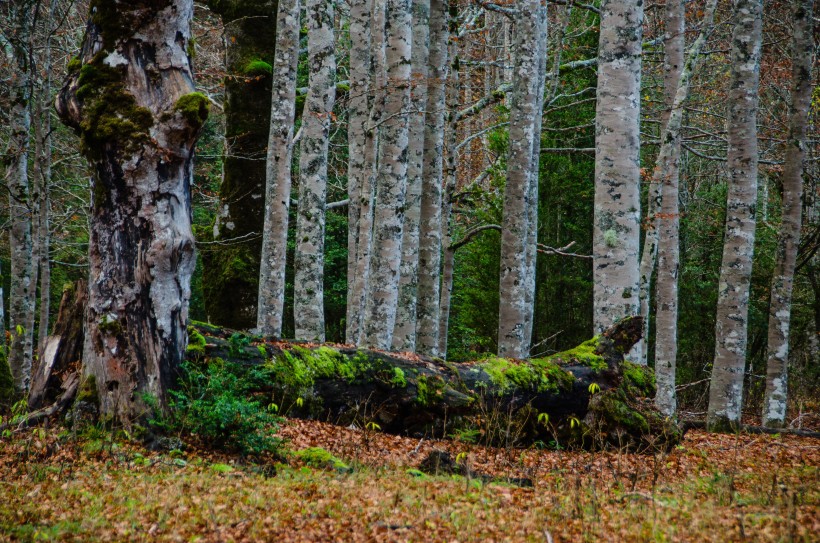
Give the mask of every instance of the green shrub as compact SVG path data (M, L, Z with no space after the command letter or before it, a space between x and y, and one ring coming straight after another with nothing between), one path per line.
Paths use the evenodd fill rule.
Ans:
M274 437L281 419L252 395L267 378L265 369L260 367L248 367L216 359L203 366L188 362L182 365L178 388L170 392L171 418L164 421L154 421L156 426L175 431L189 432L202 438L216 448L236 450L244 454L258 454L276 451L281 440Z

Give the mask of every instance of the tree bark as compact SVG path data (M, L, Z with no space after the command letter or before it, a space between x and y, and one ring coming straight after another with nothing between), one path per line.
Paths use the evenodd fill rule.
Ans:
M778 241L775 269L771 286L771 298L769 311L767 376L762 419L764 426L780 428L786 424L790 322L795 266L800 239L803 185L803 163L806 157L807 125L812 92L813 28L813 0L795 0L793 20L792 103L790 109L789 129L783 173L783 204L782 223Z
M413 28L411 60L412 67L411 82L411 113L409 129L407 188L406 192L399 288L396 323L393 332L392 349L398 351L415 351L416 339L416 313L418 278L419 248L419 226L421 211L421 196L423 180L425 115L427 104L427 85L428 71L430 0L413 0L412 5Z
M701 51L712 29L717 0L711 0L706 4L699 34L688 54L685 65L681 56L684 46L685 9L683 2L676 1L667 3L667 20L669 27L669 46L676 51L667 64L667 70L677 72L677 76L668 75L670 85L674 79L675 88L666 125L661 138L662 143L653 179L662 188L660 216L655 218L659 233L658 242L658 273L656 291L656 334L655 371L657 386L656 405L665 416L674 416L676 412L676 379L678 304L678 277L680 260L679 167L681 155L681 132L684 104L688 97L691 81Z
M419 267L418 271L416 349L421 355L438 356L440 279L442 223L441 219L444 133L445 129L445 95L449 69L448 54L449 30L448 0L431 0L430 21L429 78L424 138L424 162L423 166L419 244Z
M621 317L638 314L640 209L639 128L643 4L617 0L603 0L600 10L601 18L598 58L598 76L596 122L594 223L593 238L593 315L595 333L599 333Z
M334 9L332 0L308 0L308 48L310 72L310 85L303 114L302 137L300 159L299 197L296 238L294 294L295 338L323 342L325 337L324 322L323 283L325 216L327 185L327 168L330 125L335 96L336 61L334 51Z
M371 66L371 34L372 0L352 0L350 4L350 88L348 104L348 241L346 331L346 342L356 345L360 333L363 313L363 267L369 267L369 245L373 194L371 181L374 162L368 159L368 151L373 149L373 132L368 126L372 103ZM368 246L367 252L362 250L362 244Z
M299 54L300 0L279 0L278 5L276 47L273 70L270 130L266 179L265 214L258 298L257 327L260 334L279 338L282 334L286 282L285 277L291 184L297 71Z
M373 246L371 256L365 319L365 334L360 343L365 346L388 350L392 345L392 334L396 318L403 223L403 212L407 179L408 125L408 114L410 99L410 89L412 26L409 0L388 0L386 7L386 78L391 88L385 92L384 115L379 136L378 173L376 183L376 204L374 213Z
M267 146L269 141L272 82L271 66L274 61L277 4L276 0L206 0L210 9L221 16L224 25L226 54L225 102L225 145L221 186L219 192L219 206L213 230L213 240L224 242L212 244L202 251L203 267L203 291L208 318L213 322L236 328L250 328L256 325L258 313L257 305L265 211Z
M89 18L80 56L82 67L70 73L57 99L57 110L64 122L75 129L81 137L81 147L93 170L89 250L90 281L85 326L83 372L97 387L101 414L119 419L125 424L145 416L144 395L153 396L161 410L167 407L167 392L186 347L190 282L196 260L191 224L190 186L194 146L208 113L208 99L195 91L187 50L193 6L192 0L142 0L129 3L97 2Z
M516 30L514 78L511 99L509 150L507 162L507 182L504 195L501 253L498 349L499 357L528 358L531 338L525 332L533 328L526 323L532 319L532 295L528 297L527 290L531 284L528 278L529 269L528 252L530 220L533 203L529 200L538 192L532 186L534 174L533 163L536 131L539 124L543 85L539 82L543 58L539 39L542 35L541 27L547 23L540 15L541 0L529 0L518 3L519 15Z
M757 194L758 149L756 124L762 35L762 0L736 0L734 12L735 18L732 37L731 76L728 98L729 113L727 162L730 176L728 189L726 222L716 318L716 345L709 397L707 427L712 431L728 431L740 424L747 341L747 322L755 233L755 209Z
M11 38L12 55L11 62L17 73L13 84L9 120L10 134L7 159L10 171L8 177L9 207L11 227L9 233L11 281L9 307L10 329L12 336L8 357L14 384L19 393L27 391L30 383L33 352L34 305L36 286L32 239L32 203L28 167L30 144L33 54L31 50L32 24L34 3L28 0L12 4L10 15L14 28Z

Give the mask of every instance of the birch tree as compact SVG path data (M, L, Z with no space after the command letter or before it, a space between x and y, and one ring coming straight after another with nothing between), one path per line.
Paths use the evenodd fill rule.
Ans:
M667 3L667 26L666 47L668 59L665 63L665 84L674 85L669 114L661 139L661 147L656 168L653 174L653 182L661 187L661 201L660 214L656 218L658 233L658 272L656 292L657 299L655 357L655 371L657 387L656 405L665 416L674 416L676 412L676 382L678 303L678 280L680 260L680 237L679 188L681 145L681 129L685 102L688 97L692 78L702 49L712 29L717 0L709 0L706 5L699 34L689 51L684 65L683 60L685 21L685 8L683 2L675 0Z
M296 231L294 310L296 338L323 342L325 338L324 321L323 285L325 214L327 187L327 168L330 125L335 96L336 63L334 49L334 9L333 0L309 0L307 4L308 22L309 86L303 117L300 163L299 198Z
M32 201L28 165L29 161L31 120L33 54L32 47L33 22L35 3L27 0L13 3L7 7L12 28L9 36L4 36L11 63L16 70L11 91L10 134L7 156L8 169L7 182L11 226L9 233L11 286L10 284L9 314L12 339L8 355L8 360L15 386L18 391L25 392L30 382L33 347L35 273L32 250Z
M540 78L543 50L539 44L542 34L541 27L547 22L540 14L541 0L528 0L518 3L518 16L515 37L515 56L510 118L507 181L504 194L501 254L498 353L502 357L528 358L531 338L526 334L528 320L532 318L532 296L528 299L527 290L530 286L528 254L530 215L533 211L531 199L538 192L531 187L534 176L533 162L536 132L540 133L540 117L543 88Z
M807 126L812 93L813 29L813 0L795 0L793 16L792 90L789 117L789 128L783 172L783 204L782 223L778 240L776 263L771 286L771 298L769 311L767 376L762 419L765 426L774 427L784 427L786 419L790 323L794 277L798 249L800 241L803 186L803 163L806 157Z
M411 112L409 121L407 181L402 247L402 260L400 270L399 293L396 322L393 333L393 350L402 351L415 351L416 337L416 313L418 278L419 248L419 226L421 211L421 196L423 180L425 115L427 96L430 0L413 0L412 5L413 28L411 60L412 67L411 80Z
M374 161L367 159L373 148L373 133L368 126L372 101L371 68L371 36L372 0L350 0L350 62L350 89L348 103L348 250L347 276L346 341L354 344L358 342L363 312L363 267L369 267L368 257L364 257L360 242L369 246L370 228L372 213L372 173Z
M300 0L279 0L278 6L276 46L273 70L270 131L266 177L265 217L259 282L257 328L262 335L281 337L284 308L287 238L291 189L291 170L294 127L297 70L299 52Z
M603 0L600 9L601 18L598 57L598 74L595 139L595 181L593 243L593 310L594 332L598 334L622 317L638 314L640 209L639 128L643 4L619 0Z
M732 35L731 76L728 98L728 147L727 158L729 174L726 221L716 317L716 344L709 396L707 427L713 431L729 431L740 424L747 341L747 323L751 275L755 236L755 208L757 193L757 177L758 153L756 124L762 35L762 0L735 0L734 5L734 26Z
M82 371L98 394L101 413L128 423L147 414L142 395L153 395L161 409L167 406L167 390L186 349L190 282L195 263L191 218L190 186L194 145L208 113L208 99L194 90L188 50L193 4L192 0L144 0L127 3L97 2L90 14L80 55L81 67L72 70L58 96L57 109L62 119L81 136L81 148L93 171L89 250L90 277Z
M417 300L416 350L421 354L438 357L441 247L441 227L442 189L446 83L449 71L448 52L449 30L449 12L447 0L430 0L430 38L427 106L425 116L424 146L419 243L419 259Z
M383 116L379 137L378 170L376 185L376 204L374 212L373 239L366 305L364 345L388 350L392 344L392 334L396 318L403 223L403 212L407 179L408 141L408 113L410 102L410 91L412 24L409 0L388 0L386 6L385 42L386 78L390 85L390 92L385 92Z

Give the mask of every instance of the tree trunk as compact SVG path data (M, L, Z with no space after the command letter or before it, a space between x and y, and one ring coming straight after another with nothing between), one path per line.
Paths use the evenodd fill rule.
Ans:
M350 88L348 104L348 242L346 330L346 342L354 344L358 343L363 313L363 267L369 267L369 245L373 194L371 181L374 162L368 159L368 151L373 148L373 137L368 125L372 103L371 66L371 34L372 0L352 0L350 4ZM368 246L367 257L363 258L360 243Z
M617 0L603 0L600 11L601 19L598 58L598 77L596 119L595 179L593 249L593 316L595 333L599 333L622 317L638 314L640 209L639 127L643 4Z
M541 27L547 23L540 16L541 1L537 0L526 0L518 4L519 14L516 31L514 79L511 100L509 150L507 162L507 182L504 194L503 222L501 252L498 352L500 356L515 358L528 358L531 338L526 335L527 323L532 317L532 307L528 302L527 288L531 285L528 279L528 251L531 204L530 199L538 191L531 189L534 171L533 164L536 128L540 123L541 102L544 98L538 95L544 86L539 82L542 62L540 40L542 33Z
M325 337L324 322L323 283L325 216L327 185L327 167L330 125L335 96L336 61L334 51L334 9L332 0L308 0L308 48L310 72L310 85L303 114L302 137L300 159L299 203L297 217L294 293L295 338L323 342Z
M264 225L266 184L266 160L270 129L271 86L276 32L277 0L207 0L208 7L221 16L224 26L226 50L225 107L225 145L222 178L219 194L220 202L213 230L213 240L224 242L209 245L202 251L203 267L203 288L207 315L210 321L235 328L251 328L257 324L258 285Z
M403 224L403 213L407 175L408 129L408 112L410 101L410 88L412 29L409 0L388 0L386 7L386 78L391 88L385 91L384 116L379 137L378 174L376 184L376 203L374 215L373 246L371 255L365 318L365 334L360 343L365 346L388 349L392 346L392 331L395 326Z
M430 23L429 77L427 104L425 116L424 148L419 243L419 260L417 302L416 349L421 354L438 357L440 278L441 255L443 148L445 125L445 97L448 72L449 13L447 0L431 0Z
M430 0L416 0L412 2L413 28L411 61L412 65L411 113L409 129L407 188L406 192L402 247L402 261L400 270L399 293L396 322L393 332L392 349L398 351L415 351L416 343L416 313L418 278L419 248L419 226L421 210L421 196L423 179L425 115L427 104L427 83L428 71Z
M716 318L716 345L709 397L707 427L712 431L728 431L740 424L747 341L747 321L755 235L755 207L757 195L757 176L758 154L756 123L762 35L762 0L736 0L734 13L735 17L732 39L731 80L729 88L728 149L727 159L730 176L728 189L726 223Z
M285 278L291 185L297 69L299 53L300 0L279 0L278 6L276 48L273 70L270 134L268 147L267 180L264 229L259 283L257 325L260 334L280 338L282 329L286 283Z
M10 136L8 150L9 175L7 183L11 226L9 233L11 279L9 309L11 340L8 359L16 389L20 392L27 391L30 383L33 349L34 305L36 286L32 241L32 206L28 165L30 145L32 82L32 57L30 53L32 32L33 2L22 1L11 7L10 19L14 26L13 34L10 39L13 52L12 64L17 72L17 77L11 90L11 110L9 114Z
M192 0L142 0L126 5L100 1L90 15L80 56L82 67L70 73L57 99L57 109L64 122L75 129L81 137L81 148L93 171L89 250L90 277L82 372L97 386L101 413L128 423L145 415L144 396L153 396L161 410L167 407L167 390L185 351L191 276L195 265L194 241L191 229L190 186L194 145L208 113L208 98L195 91L187 50L193 6Z
M595 340L548 358L521 362L498 358L462 364L446 363L426 357L404 357L377 351L322 347L307 349L298 346L266 345L265 350L272 358L264 362L269 384L259 391L265 402L273 402L288 416L323 419L346 425L376 422L382 431L415 436L441 437L461 431L473 433L486 443L524 445L539 441L557 440L561 446L577 444L595 448L609 444L641 448L673 446L682 437L679 429L655 411L651 402L636 399L653 393L651 371L625 362L622 357L641 332L640 318L623 320ZM207 356L231 359L227 333L219 337L218 330L204 329ZM263 362L257 349L251 349L237 362L251 364Z
M768 354L766 388L763 411L763 426L782 428L786 421L790 320L792 296L796 259L800 240L803 184L803 163L806 157L806 144L808 117L812 91L811 75L813 51L813 0L795 0L793 21L792 100L783 177L783 210L774 275L772 280L768 330Z

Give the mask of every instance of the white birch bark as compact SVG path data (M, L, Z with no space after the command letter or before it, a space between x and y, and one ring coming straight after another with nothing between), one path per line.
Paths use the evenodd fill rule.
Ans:
M28 167L30 144L32 90L31 86L32 70L29 53L32 31L32 2L23 1L12 7L11 17L14 27L12 64L16 70L16 76L11 93L11 110L9 114L10 135L8 149L9 171L7 181L11 227L9 233L11 279L9 305L10 330L12 337L8 355L8 360L15 386L19 392L27 391L30 382L32 361L34 316L35 311L33 294L36 288L35 273L33 258L30 184Z
M411 114L409 122L409 132L407 182L402 248L402 258L399 283L399 295L396 322L393 332L392 349L398 351L415 351L416 337L416 311L418 279L419 245L419 226L421 211L421 199L423 172L425 117L427 94L430 0L413 0L412 5L413 28L411 61L412 65L411 84Z
M392 334L396 318L403 223L403 212L407 179L408 141L408 117L410 101L411 49L412 45L411 0L388 0L386 6L385 42L386 80L391 88L385 92L382 124L379 136L379 145L376 186L376 204L374 212L373 235L365 317L365 334L360 343L364 346L388 350L392 345Z
M593 248L593 309L594 333L598 334L621 318L638 314L640 209L639 132L643 4L619 0L603 0L600 10L601 18L598 57L598 74L596 120L595 178Z
M795 0L793 18L792 88L789 127L783 173L783 204L782 223L778 241L776 262L771 288L771 298L769 311L767 376L762 419L764 426L783 427L786 422L790 322L795 265L800 240L803 185L803 163L806 157L807 124L812 91L813 31L813 0Z
M281 337L284 310L285 278L290 197L292 180L291 175L297 71L298 63L300 19L300 0L279 0L278 6L276 46L273 70L270 135L268 148L265 217L260 272L257 326L261 335Z
M449 71L448 52L449 30L448 0L431 0L428 95L425 116L424 149L419 242L419 258L417 302L416 349L422 355L439 356L439 320L441 245L442 223L441 217L446 83Z
M367 160L367 151L372 145L368 122L370 113L371 77L371 22L372 0L350 0L350 54L350 87L348 103L348 248L347 275L346 341L353 344L357 342L363 313L360 278L358 272L361 267L359 248L360 229L363 219L368 222L372 201L372 192L369 181L373 164Z
M682 0L667 2L667 51L674 51L666 67L668 71L677 72L677 76L668 74L667 81L674 81L675 88L666 125L661 138L662 143L652 180L662 189L660 215L656 217L658 232L658 262L656 294L656 329L655 370L657 389L655 401L659 410L668 417L676 414L676 378L678 303L678 279L680 259L679 236L680 221L679 206L679 181L681 150L681 132L684 104L688 97L692 78L701 51L712 29L717 0L711 0L706 4L699 34L689 51L685 66L683 62L685 10Z
M726 222L716 317L716 343L707 417L707 427L713 431L729 431L740 425L747 343L747 322L750 285L755 236L755 209L757 194L757 179L758 153L756 125L762 33L762 0L735 0L734 5L734 27L732 36L731 75L728 98L728 149L727 158L729 173Z
M307 0L308 29L309 85L303 117L300 157L300 174L296 237L294 293L295 339L308 340L323 342L325 338L323 292L325 213L327 186L327 168L330 124L335 97L336 63L334 49L334 0Z
M57 110L63 120L81 135L83 150L93 170L89 250L90 276L82 373L95 377L101 413L127 424L149 413L142 399L145 394L155 397L160 408L167 408L167 393L186 348L190 282L196 261L191 222L190 182L193 174L193 148L209 110L206 96L195 93L187 50L193 7L192 0L169 0L138 7L100 2L89 17L81 54L83 69L68 76L57 100ZM103 74L103 81L91 86L86 77Z
M532 317L531 304L527 303L527 290L530 285L528 278L528 249L532 190L531 186L533 174L533 151L542 98L538 94L544 87L539 82L541 59L539 40L541 36L540 0L525 0L518 4L519 13L515 33L515 57L509 131L509 152L507 162L507 181L504 193L500 279L500 295L498 349L499 356L517 358L528 358L531 338L526 337L527 323Z

